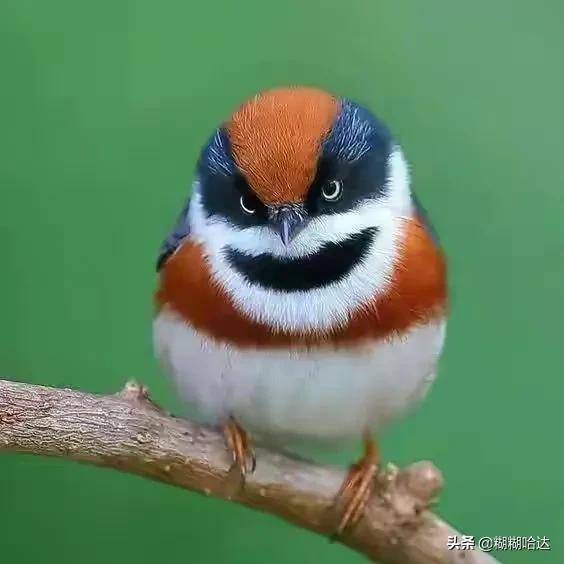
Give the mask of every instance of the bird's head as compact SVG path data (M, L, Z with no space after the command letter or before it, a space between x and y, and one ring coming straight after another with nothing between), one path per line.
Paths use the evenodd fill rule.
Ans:
M224 124L217 129L201 153L191 201L163 252L162 258L174 251L175 242L187 233L203 246L216 280L240 307L255 319L295 330L314 326L324 328L345 320L352 309L385 288L389 282L397 249L399 221L413 213L407 168L401 149L385 126L364 107L316 89L299 87L276 89L259 94L239 107Z

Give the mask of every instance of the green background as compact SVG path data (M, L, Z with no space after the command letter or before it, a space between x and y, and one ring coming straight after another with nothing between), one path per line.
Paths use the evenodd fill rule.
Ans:
M317 85L366 103L394 129L412 164L415 187L434 220L450 260L452 318L438 382L424 407L383 437L384 458L401 464L429 457L445 472L447 484L438 510L452 523L473 535L548 535L552 542L552 552L498 554L505 563L563 562L564 502L562 437L564 232L562 196L564 7L557 1L478 0L340 1L286 0L275 5L261 0L239 2L3 0L0 9L0 252L0 373L13 379L101 392L115 392L127 378L136 377L148 384L158 402L179 409L153 358L150 334L155 253L184 201L199 147L218 122L242 99L265 87L290 83ZM15 563L211 563L360 562L354 553L264 515L125 474L51 460L4 454L0 458L0 560ZM355 452L335 454L334 461L344 465Z

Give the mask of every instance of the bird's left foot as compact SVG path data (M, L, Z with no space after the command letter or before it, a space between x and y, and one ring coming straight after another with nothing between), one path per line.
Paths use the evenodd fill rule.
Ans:
M256 466L256 461L254 452L252 448L248 433L245 430L233 417L230 417L224 425L223 430L225 440L233 458L233 464L231 470L239 470L241 479L244 479L248 473L253 473Z
M377 445L371 437L366 436L364 440L364 455L358 462L351 466L350 470L337 495L337 507L342 507L342 515L334 535L334 537L340 536L346 528L352 527L359 521L374 490L375 481L379 462L379 454Z

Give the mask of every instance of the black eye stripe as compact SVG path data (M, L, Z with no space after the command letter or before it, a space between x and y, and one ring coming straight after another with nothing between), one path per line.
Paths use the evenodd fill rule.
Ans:
M378 119L367 110L349 100L342 99L340 112L331 130L323 141L315 178L306 196L306 210L311 215L342 213L353 209L360 201L379 197L385 193L388 168L388 158L393 147L393 141L389 131ZM198 172L201 182L202 203L208 217L217 216L227 219L234 227L243 228L268 224L268 210L259 199L256 213L250 214L241 209L240 196L257 198L234 162L229 136L225 128L219 128L202 151L198 166ZM332 180L342 181L342 193L336 199L324 198L322 192L324 185ZM276 154L271 157L276 161Z
M338 243L327 243L315 254L300 258L283 258L264 253L257 256L247 255L228 246L224 252L229 264L245 277L249 282L254 283L266 288L287 292L304 291L325 286L343 279L366 255L370 246L377 232L377 228L368 228Z
M201 191L203 207L208 217L217 216L226 218L237 227L249 227L263 225L267 221L268 211L266 207L251 190L242 176L236 172L229 176L217 175L209 175L203 178L202 191ZM241 198L244 198L245 205L256 210L252 214L244 211L241 205Z

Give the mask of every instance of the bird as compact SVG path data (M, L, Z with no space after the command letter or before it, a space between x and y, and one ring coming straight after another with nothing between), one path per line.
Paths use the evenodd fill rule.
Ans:
M201 421L222 430L235 467L243 478L255 469L254 443L278 445L321 444L335 449L350 441L363 441L364 453L350 469L336 499L339 509L336 535L358 523L373 492L381 463L377 437L381 430L411 411L427 394L435 377L445 338L448 307L446 258L427 214L412 189L410 172L404 151L387 126L370 110L356 101L310 86L288 86L262 91L242 103L212 133L199 155L190 193L158 256L153 335L156 354L184 402L193 408Z

